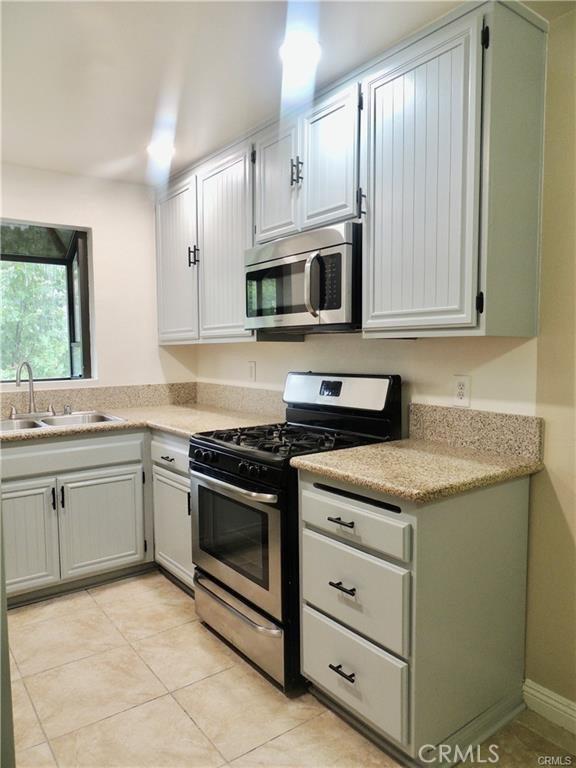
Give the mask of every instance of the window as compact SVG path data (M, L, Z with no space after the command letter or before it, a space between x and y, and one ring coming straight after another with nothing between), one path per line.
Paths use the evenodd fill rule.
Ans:
M87 232L63 227L50 227L3 220L0 225L0 366L2 381L14 381L18 365L25 359L31 364L36 380L89 378L91 373L88 275Z

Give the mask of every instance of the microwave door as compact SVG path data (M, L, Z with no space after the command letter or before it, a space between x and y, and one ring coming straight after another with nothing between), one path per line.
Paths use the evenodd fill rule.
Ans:
M246 270L246 328L262 328L310 326L319 324L319 273L318 252L314 251L250 266Z

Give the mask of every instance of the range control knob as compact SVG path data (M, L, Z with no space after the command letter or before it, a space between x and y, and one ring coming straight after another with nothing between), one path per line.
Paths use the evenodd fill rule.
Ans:
M204 451L202 454L202 459L207 463L208 463L212 462L214 458L214 454L210 451Z
M198 460L198 461L202 459L203 453L204 452L200 449L198 448L194 450L193 455L194 459Z
M249 465L245 462L243 461L242 460L238 466L238 470L240 474L246 474L248 471Z
M252 477L258 477L259 475L259 467L255 465L250 465L248 469L249 475Z

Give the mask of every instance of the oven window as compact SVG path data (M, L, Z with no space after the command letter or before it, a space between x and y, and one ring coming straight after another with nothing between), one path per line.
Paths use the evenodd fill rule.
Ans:
M269 550L268 517L266 513L201 486L199 486L199 545L202 550L267 590L269 586Z
M301 260L293 263L267 267L263 269L246 273L246 289L247 317L254 317L295 314L308 312L303 302L304 292L304 273L305 261Z

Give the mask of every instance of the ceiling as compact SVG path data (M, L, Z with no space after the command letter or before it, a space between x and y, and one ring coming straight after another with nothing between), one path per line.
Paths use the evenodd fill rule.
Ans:
M281 63L277 52L284 36L287 6L286 2L2 2L2 146L4 162L77 174L141 182L146 181L147 149L157 120L167 115L176 117L175 154L171 171L175 172L278 114L281 104ZM420 2L322 2L317 5L319 39L323 53L316 75L319 87L339 77L423 25L454 8L460 2L431 0ZM307 4L290 3L290 14ZM551 8L566 3L536 3Z

